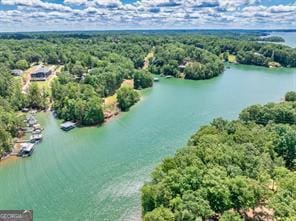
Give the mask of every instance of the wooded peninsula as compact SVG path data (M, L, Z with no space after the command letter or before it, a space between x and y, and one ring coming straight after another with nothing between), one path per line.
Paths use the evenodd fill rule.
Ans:
M142 188L142 207L145 221L204 220L234 221L253 220L276 220L291 221L296 220L296 170L296 92L290 92L285 95L286 102L250 106L241 112L238 120L228 121L221 118L216 119L210 124L203 127L189 139L187 146L179 150L174 157L167 158L152 172L152 180Z

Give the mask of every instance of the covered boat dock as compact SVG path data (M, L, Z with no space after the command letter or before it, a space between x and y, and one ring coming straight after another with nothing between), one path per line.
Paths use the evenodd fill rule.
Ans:
M76 127L76 124L74 122L68 121L63 123L60 125L60 128L65 131L68 131Z

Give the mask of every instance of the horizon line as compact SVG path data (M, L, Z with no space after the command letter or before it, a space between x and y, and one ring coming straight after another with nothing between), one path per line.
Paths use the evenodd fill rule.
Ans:
M1 31L0 29L0 34L9 34L14 33L18 34L25 33L41 33L62 32L115 32L142 31L263 31L270 32L268 31L277 32L288 32L286 31L292 32L296 32L296 28L287 29L285 28L281 29L277 28L272 29L250 28L197 28L199 29L193 28L169 28L171 29L163 28L159 28L151 29L147 28L140 29L142 28L138 29L99 29L79 30L54 30L26 31Z

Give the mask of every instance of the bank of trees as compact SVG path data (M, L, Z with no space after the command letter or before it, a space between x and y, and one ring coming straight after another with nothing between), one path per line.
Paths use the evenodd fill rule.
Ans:
M153 76L148 72L140 70L136 70L133 74L134 84L134 88L137 89L143 89L148 88L153 86Z
M52 98L54 99L54 103L53 107L57 116L58 117L65 120L71 120L76 122L82 125L90 125L99 124L104 121L104 117L102 105L102 100L100 99L92 86L84 84L80 84L76 82L62 83L58 80L55 80L52 85Z
M289 91L291 92L287 92L285 96L285 101L296 101L296 92L294 91Z
M293 220L296 215L294 204L296 200L296 191L295 187L296 177L294 172L296 163L295 147L296 143L295 137L296 133L295 122L274 122L272 116L268 124L262 124L254 119L230 121L220 119L216 119L209 125L204 126L195 134L190 139L187 146L178 151L174 157L167 158L152 172L152 180L144 185L142 189L142 204L144 220L162 220L166 221L181 220L191 221L200 220L246 220L251 213L258 220L262 220L264 216L279 220ZM273 109L275 105L267 105L265 109ZM280 103L279 106L286 108L287 103ZM295 101L290 103L295 106ZM283 112L279 107L278 111Z
M140 98L139 93L135 90L129 87L121 87L117 92L117 96L118 104L119 108L123 111L125 111L130 110L128 109L140 100Z
M295 124L296 122L296 106L295 102L285 102L283 103L271 103L264 105L253 105L243 110L240 115L240 119L247 122L250 121L254 121L258 124L266 125L271 122L278 123L291 124Z
M172 44L166 44L155 48L155 56L150 65L149 70L153 73L158 74L169 75L177 77L184 77L187 79L192 79L196 80L203 79L208 79L216 76L220 74L224 71L224 66L222 60L217 56L205 50L183 44L177 43Z

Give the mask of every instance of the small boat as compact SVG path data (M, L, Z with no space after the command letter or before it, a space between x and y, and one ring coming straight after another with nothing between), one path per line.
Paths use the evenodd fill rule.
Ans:
M34 150L34 144L32 143L22 143L21 146L20 150L18 154L18 156L23 157L27 157L31 156Z
M37 123L37 121L31 114L27 119L27 123L29 127L31 127Z
M69 121L65 122L64 123L60 125L60 128L65 131L68 131L75 128L76 126L77 125L73 122Z
M41 134L42 133L42 129L41 128L39 129L34 130L33 129L32 134Z
M39 124L34 124L33 127L33 131L40 131L38 130L42 131L41 125Z
M159 78L154 78L154 82L159 82Z
M168 75L164 77L167 79L172 78L174 76Z
M39 142L43 139L43 135L40 133L32 133L32 134L30 138L30 142L33 143Z
M23 107L22 112L26 113L29 112L29 108L24 108Z

